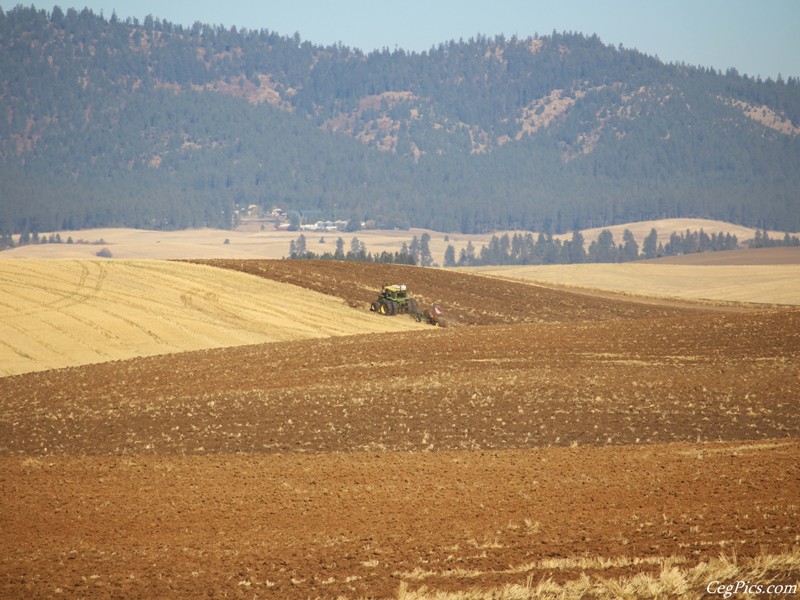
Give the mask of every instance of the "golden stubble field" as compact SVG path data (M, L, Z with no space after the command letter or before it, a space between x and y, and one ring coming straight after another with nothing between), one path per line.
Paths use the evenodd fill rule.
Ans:
M177 262L91 259L64 260L0 260L0 376L106 361L200 349L382 331L402 331L421 327L411 320L374 320L331 296L270 280L254 278L240 273Z
M470 598L699 598L743 580L772 590L771 597L794 597L800 565L800 309L618 297L448 271L379 265L284 261L213 260L179 266L190 270L280 285L279 295L295 289L330 294L333 306L376 324L389 320L412 330L301 339L197 350L0 377L0 597L160 597L465 599ZM370 315L367 304L383 281L405 281L424 303L438 301L445 307L448 328L417 327L411 318ZM320 309L317 316L337 321L341 314Z
M730 264L716 265L694 264L668 264L657 262L642 262L619 264L591 264L573 265L476 267L467 269L471 272L537 283L610 291L637 296L769 305L800 305L800 249L797 249L798 264Z

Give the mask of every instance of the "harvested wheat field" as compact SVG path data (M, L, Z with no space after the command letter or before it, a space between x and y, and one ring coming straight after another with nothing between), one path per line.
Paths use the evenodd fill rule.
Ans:
M0 284L3 290L0 308L0 376L91 363L208 348L382 331L401 331L420 327L410 320L375 320L350 308L340 300L299 287L247 276L232 270L211 269L198 265L161 261L113 261L98 259L0 261Z
M657 297L663 299L684 299L717 304L726 303L765 305L800 305L800 247L775 247L714 252L704 252L622 264L602 263L562 265L468 267L465 271L546 285L564 286L574 290L584 289L596 294L600 290L641 297Z
M0 387L0 597L152 598L590 598L715 597L742 580L765 597L796 597L800 569L800 309L717 306L594 295L448 271L366 264L208 260L201 268L331 295L334 304L372 321L413 319L373 315L366 309L380 283L403 280L423 303L440 302L446 309L447 327L293 340L190 351L1 377Z

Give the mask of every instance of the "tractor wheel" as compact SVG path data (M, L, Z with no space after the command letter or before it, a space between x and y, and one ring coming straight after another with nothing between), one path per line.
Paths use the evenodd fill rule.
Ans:
M383 315L388 315L393 314L390 312L391 308L390 305L385 301L379 301L378 304L378 312Z
M407 305L406 303L407 312L413 314L417 313L418 309L418 308L416 300L412 298L408 300Z
M380 308L380 304L379 301L375 301L371 303L370 307L370 311L373 312L379 312Z
M387 314L394 315L398 312L399 308L399 307L398 303L392 300L389 300L388 303L389 313Z

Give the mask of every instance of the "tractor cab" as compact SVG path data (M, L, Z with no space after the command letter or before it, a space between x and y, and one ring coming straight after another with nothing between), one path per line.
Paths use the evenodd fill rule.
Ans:
M398 302L402 302L408 300L407 286L403 284L394 284L392 285L384 285L382 293L382 297Z
M414 314L418 308L415 300L409 296L406 284L393 284L391 285L384 285L378 298L371 304L370 309L375 312L385 315L406 314Z

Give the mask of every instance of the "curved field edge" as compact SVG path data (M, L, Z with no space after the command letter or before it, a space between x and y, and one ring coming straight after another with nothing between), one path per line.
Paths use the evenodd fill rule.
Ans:
M682 314L687 315L709 310L708 306L688 303L654 302L647 305L630 298L594 296L565 289L557 289L456 270L380 264L318 260L253 260L211 259L190 262L243 272L276 281L294 284L342 299L349 305L367 310L383 285L389 283L406 284L410 293L423 307L437 302L444 310L447 325L496 325L520 323L596 321L614 319L643 319Z
M411 319L380 319L317 292L232 271L179 262L96 260L0 260L0 284L4 290L0 303L0 377L32 371L200 349L374 332L405 331L421 327Z

